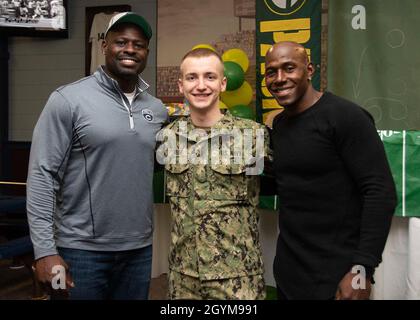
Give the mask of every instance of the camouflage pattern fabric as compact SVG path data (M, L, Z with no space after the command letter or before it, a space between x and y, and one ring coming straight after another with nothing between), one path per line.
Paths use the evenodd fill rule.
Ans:
M169 276L169 282L168 299L174 300L177 299L200 300L202 299L207 300L264 300L266 296L264 280L262 275L257 275L219 280L203 280L178 273L179 272L170 271Z
M250 164L245 162L237 164L233 161L229 164L199 164L185 163L165 164L167 193L171 209L172 224L171 229L171 239L169 259L169 266L171 270L202 280L210 280L236 278L263 274L263 264L259 236L258 223L259 219L256 208L258 203L259 187L259 175L246 175L246 169ZM248 129L246 134L252 134L253 149L255 149L255 133L258 128L263 132L264 140L262 157L267 156L269 143L267 129L263 126L253 121L234 117L227 112L222 119L215 124L211 129ZM190 117L179 119L168 125L166 129L173 130L178 136L183 134L179 128L182 121L186 121L188 131L195 129ZM206 138L188 136L188 147L202 145L208 146L213 135L209 134ZM209 148L209 158L212 153L221 151ZM228 144L228 149L233 150L232 138ZM177 150L176 157L181 154L183 150Z

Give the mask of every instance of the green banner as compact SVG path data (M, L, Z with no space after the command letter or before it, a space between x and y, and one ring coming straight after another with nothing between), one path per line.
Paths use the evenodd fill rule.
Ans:
M420 19L420 0L329 0L328 14L329 18L328 31L328 89L334 93L353 101L364 107L374 116L377 128L383 130L420 130L420 114L418 105L420 100L420 43L419 39Z
M256 5L256 104L257 120L261 122L270 111L275 111L280 107L268 91L264 82L265 65L264 61L266 53L273 44L282 41L293 41L303 44L307 50L311 60L314 64L317 71L312 81L315 88L319 89L320 85L321 32L321 0L257 0Z

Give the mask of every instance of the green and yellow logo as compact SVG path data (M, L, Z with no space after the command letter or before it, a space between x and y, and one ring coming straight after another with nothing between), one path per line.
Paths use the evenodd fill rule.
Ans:
M306 0L264 0L265 3L269 10L274 13L280 15L289 15L294 13L301 9L304 4L305 4Z

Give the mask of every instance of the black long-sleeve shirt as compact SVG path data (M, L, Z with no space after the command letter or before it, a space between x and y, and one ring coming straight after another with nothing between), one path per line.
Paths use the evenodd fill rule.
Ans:
M378 135L372 118L368 112L351 102L326 92L314 105L297 116L291 117L284 112L276 117L273 124L272 141L274 152L274 168L280 205L279 218L280 231L274 265L274 274L278 286L290 298L313 299L334 297L338 283L354 264L360 264L374 269L380 262L396 204L396 195L395 186L382 143Z

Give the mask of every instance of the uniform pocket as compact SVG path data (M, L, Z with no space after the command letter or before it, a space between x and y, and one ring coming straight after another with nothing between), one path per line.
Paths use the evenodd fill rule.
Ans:
M208 176L211 189L211 198L218 200L247 200L248 194L248 180L246 174L245 175L246 168L244 165L236 164L222 165L224 164L218 164L214 165L211 165Z
M188 190L190 190L191 178L190 180L189 164L166 164L165 168L167 176L166 177L166 193L168 196L183 197L188 197Z

